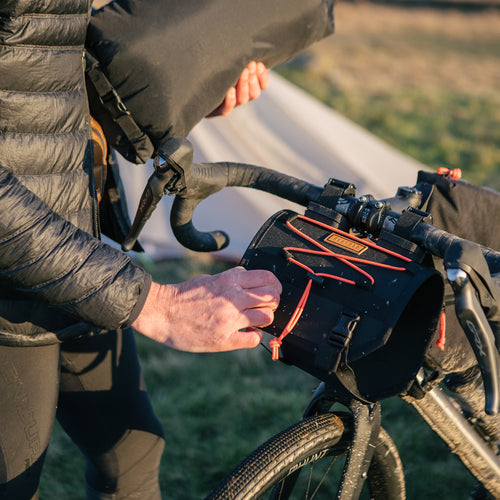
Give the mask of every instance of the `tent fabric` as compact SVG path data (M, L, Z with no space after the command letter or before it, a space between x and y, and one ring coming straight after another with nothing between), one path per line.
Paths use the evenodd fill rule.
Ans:
M270 71L270 86L258 99L233 111L229 116L202 120L188 136L194 147L196 162L235 161L251 163L284 172L321 186L331 177L356 184L358 195L371 194L378 198L394 196L398 186L415 186L418 170L426 170L425 166L390 146L276 74ZM227 188L202 202L195 213L194 220L195 226L202 231L221 229L229 234L231 241L228 248L216 253L222 258L239 259L261 225L274 213L285 208L301 212L301 207L263 192L242 188ZM179 256L188 252L173 238L168 221L172 199L167 196L160 203L143 230L139 239L147 253L153 259ZM133 217L143 189L152 170L151 161L144 166L134 165L119 157L119 166L131 216Z

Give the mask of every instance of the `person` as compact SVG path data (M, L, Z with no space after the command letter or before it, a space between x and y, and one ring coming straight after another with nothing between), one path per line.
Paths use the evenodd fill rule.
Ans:
M159 499L158 468L164 444L163 430L153 411L144 386L131 327L152 340L175 349L196 352L211 352L254 347L260 343L260 327L271 323L281 290L278 280L268 271L250 271L237 267L215 276L201 276L177 285L159 285L127 256L100 242L95 186L92 174L92 146L82 58L91 5L89 0L51 0L44 2L15 0L0 4L0 246L0 462L0 498L21 499L37 498L41 471L55 417L86 458L85 483L87 498L113 499L124 498ZM256 97L265 84L265 71L252 63L214 114L226 115L233 107Z
M167 287L152 283L150 292L141 313L132 326L137 331L160 342L179 350L194 352L209 352L213 350L214 340L205 335L199 335L199 331L206 328L214 310L219 312L214 331L218 337L221 325L223 330L231 334L228 339L217 337L217 351L256 347L261 342L261 332L251 325L265 326L271 323L273 318L271 312L277 307L281 290L281 286L273 275L265 271L250 273L239 267L217 276L201 276L175 287ZM230 88L220 106L210 113L209 117L226 116L236 107L258 98L269 83L268 72L263 64L251 61L244 69L235 86ZM158 304L164 304L165 308L176 307L166 323L163 308L158 311ZM207 304L207 288L212 303L207 307L199 307ZM240 289L251 289L250 294L245 293L239 298ZM235 324L239 326L236 338L232 336ZM224 296L223 300L214 300L212 294ZM179 335L178 331L183 331L184 335Z

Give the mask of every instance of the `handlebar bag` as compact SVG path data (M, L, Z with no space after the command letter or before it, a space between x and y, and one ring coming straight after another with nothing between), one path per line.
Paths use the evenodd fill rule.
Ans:
M424 360L425 354L436 330L442 303L443 281L440 273L431 266L426 266L408 258L404 243L399 250L393 235L381 235L375 245L372 241L355 237L349 232L339 231L338 224L327 218L316 219L307 211L305 217L288 210L277 213L266 222L256 235L242 258L242 265L248 269L266 269L272 271L282 283L283 291L273 324L264 330L281 340L282 360L297 366L320 379L339 386L361 400L371 402L405 392L411 385ZM283 337L284 331L298 317L291 331Z
M272 67L333 32L333 0L116 0L92 14L87 39L87 84L92 115L100 122L111 145L132 162L143 163L153 155L155 148L171 135L186 136L197 123L220 105L228 89L236 83L242 71L251 60L262 61L268 68Z

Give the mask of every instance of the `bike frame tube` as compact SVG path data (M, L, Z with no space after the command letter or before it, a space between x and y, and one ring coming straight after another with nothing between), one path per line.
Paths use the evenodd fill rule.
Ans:
M448 396L446 396L440 388L436 387L425 395L423 399L409 401L428 424L460 459L473 474L495 498L500 498L500 460L487 445L454 405Z

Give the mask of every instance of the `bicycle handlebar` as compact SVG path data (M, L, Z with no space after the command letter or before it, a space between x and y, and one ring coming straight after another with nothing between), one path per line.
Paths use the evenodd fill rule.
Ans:
M225 187L232 186L247 187L268 192L284 199L306 206L310 202L318 199L323 189L297 178L265 168L247 164L231 162L207 163L193 163L192 147L186 139L174 137L165 142L160 148L154 162L155 171L149 179L140 201L137 213L128 236L122 244L122 249L128 251L133 247L143 227L161 198L166 192L177 195L171 211L170 221L174 236L185 247L194 251L207 252L216 251L226 247L230 241L227 234L222 231L200 232L194 226L192 220L194 211L200 202Z
M196 179L204 179L208 185L214 184L210 194L227 186L234 186L247 187L269 192L279 197L305 206L319 196L321 189L310 185L299 179L284 175L265 168L239 163L223 163L205 164L193 164L193 174ZM204 189L198 193L188 192L177 195L172 208L170 222L175 237L185 247L195 251L207 252L221 250L229 244L229 238L225 232L220 231L202 232L197 230L192 223L193 214L198 204L206 198ZM219 179L222 172L224 180Z
M400 188L394 198L378 201L369 195L355 198L355 186L331 179L325 187L319 187L294 177L261 167L240 163L225 162L217 163L193 163L193 148L186 139L174 137L166 141L160 148L154 163L155 171L150 178L141 198L131 231L121 246L126 251L133 247L142 228L163 195L167 193L176 195L170 219L174 235L183 246L192 250L205 252L219 250L227 246L230 238L222 231L200 232L194 226L192 220L194 211L201 201L227 186L249 187L270 193L303 206L318 203L345 216L351 225L360 232L377 237L382 231L393 232L418 245L444 261L448 279L455 293L456 313L474 351L483 376L486 398L485 409L488 414L500 413L500 358L496 346L500 341L500 253L433 227L429 222L429 214L418 210L423 197L413 188Z
M219 250L227 246L229 239L224 231L201 232L194 227L192 220L193 214L198 204L209 196L228 186L247 187L267 192L303 206L319 200L324 188L273 170L249 164L232 162L206 163L193 163L193 148L187 139L172 136L160 148L154 162L155 169L144 190L131 230L122 245L123 250L128 251L133 247L141 230L159 201L166 193L176 195L170 219L174 235L183 246L192 250L206 252ZM340 197L332 208L345 215L357 230L377 236L382 229L392 232L402 212L410 206L418 208L420 199L413 188L399 188L406 191L386 200L375 200L370 196L355 197L348 195ZM415 226L408 239L422 246L432 254L442 258L451 244L462 239L445 231L435 228L423 221ZM500 253L486 247L480 247L492 274L500 273Z

